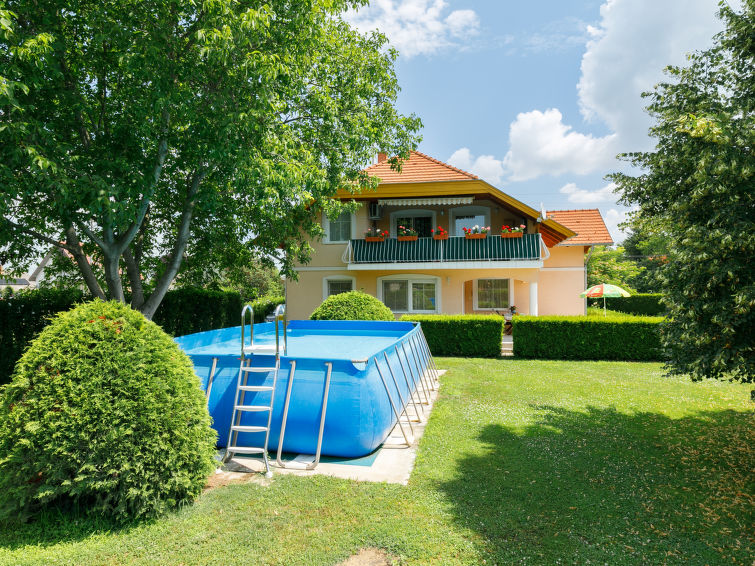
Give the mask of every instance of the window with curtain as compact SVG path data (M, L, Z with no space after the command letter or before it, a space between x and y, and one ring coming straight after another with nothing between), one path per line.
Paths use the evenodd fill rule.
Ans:
M386 280L382 282L382 289L383 301L393 312L436 312L436 283L424 281L394 280Z
M477 279L477 309L503 309L509 307L509 279Z

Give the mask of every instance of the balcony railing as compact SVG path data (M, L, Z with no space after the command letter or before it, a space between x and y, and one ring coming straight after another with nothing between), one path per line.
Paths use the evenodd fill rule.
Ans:
M360 239L351 239L343 258L345 263L353 264L473 262L536 261L547 258L549 254L542 241L540 234L525 234L520 238L503 238L499 235L490 235L483 239L467 239L463 237L451 237L446 240L435 240L431 238L420 238L416 241L402 242L390 237L382 242L370 242ZM541 257L541 249L545 253Z

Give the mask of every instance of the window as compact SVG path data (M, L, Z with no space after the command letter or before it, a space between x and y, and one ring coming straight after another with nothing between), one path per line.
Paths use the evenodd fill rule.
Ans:
M389 281L383 281L383 301L393 312L404 312L408 311L408 282L405 280L393 280Z
M453 236L461 237L464 236L463 228L472 228L475 226L485 227L490 226L490 208L483 206L475 206L465 206L451 209L449 214L452 221L451 226Z
M379 284L380 298L393 312L439 312L437 295L439 287L436 278L429 278L425 276L409 276L405 278L382 278Z
M329 296L351 291L355 289L356 285L356 278L340 275L336 276L332 276L323 278L323 300L327 299Z
M344 212L335 219L332 220L323 215L323 227L325 231L326 239L326 243L343 243L350 240L352 236L352 230L354 223L353 215L348 212Z
M510 279L477 279L475 289L475 310L505 309L510 306Z
M429 237L433 234L431 231L435 224L435 213L430 210L416 209L418 210L403 210L391 213L391 234L398 235L398 226L403 226L408 228L412 228L417 231L419 237Z

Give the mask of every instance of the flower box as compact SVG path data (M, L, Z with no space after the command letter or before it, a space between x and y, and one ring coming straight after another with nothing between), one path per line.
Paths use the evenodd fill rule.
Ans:
M418 240L418 236L414 235L416 236L398 236L397 239L398 241L403 242L416 241Z
M501 233L501 237L504 238L520 238L523 236L523 232L519 231L515 232Z
M384 236L366 236L365 239L366 242L384 242L385 238Z
M469 233L465 234L465 239L484 239L487 237L487 233Z
M448 240L449 238L448 232L444 234L434 235L432 236L434 240Z

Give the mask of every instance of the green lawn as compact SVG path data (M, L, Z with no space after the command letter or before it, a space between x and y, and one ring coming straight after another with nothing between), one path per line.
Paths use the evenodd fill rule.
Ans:
M248 483L211 490L194 505L149 524L120 528L70 512L53 513L25 526L0 527L0 564L334 564L365 546L381 547L408 564L606 563L611 564L750 564L755 551L752 526L754 521L755 420L749 385L715 382L693 383L683 378L664 378L658 364L439 359L439 365L447 369L440 397L421 445L409 486L369 484L321 477L277 476L268 487Z

